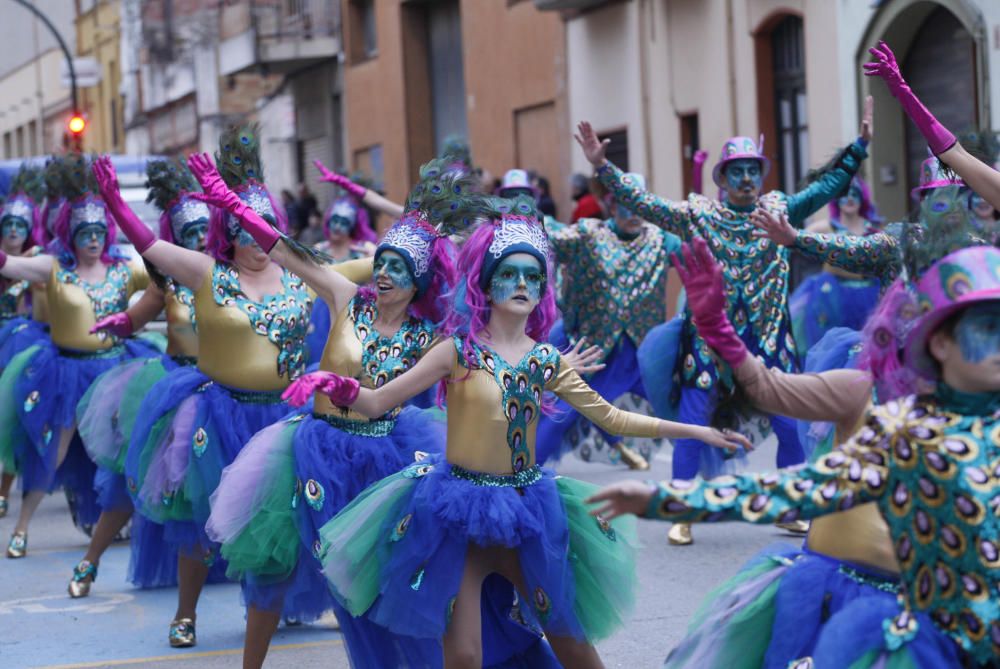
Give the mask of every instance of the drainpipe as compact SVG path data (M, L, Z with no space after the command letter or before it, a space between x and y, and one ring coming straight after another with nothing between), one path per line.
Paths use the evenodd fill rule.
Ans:
M731 136L738 135L737 125L738 121L737 110L737 96L736 63L734 44L735 38L733 0L727 0L725 5L726 19L726 46L730 111Z
M643 133L645 154L646 158L645 171L647 182L651 188L654 181L653 143L651 135L650 116L650 99L648 87L648 56L646 50L646 41L643 29L643 13L650 7L647 0L640 0L637 4L636 19L638 42L638 49L640 77L641 119ZM652 40L654 30L652 20L649 21Z

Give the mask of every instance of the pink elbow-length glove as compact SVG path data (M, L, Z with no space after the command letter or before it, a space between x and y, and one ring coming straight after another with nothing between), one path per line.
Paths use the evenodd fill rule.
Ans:
M692 160L693 164L692 173L692 192L696 194L703 194L703 168L708 158L708 152L700 149L694 153Z
M150 248L155 242L156 238L152 231L145 225L124 201L121 196L116 172L109 156L102 156L93 161L92 169L97 181L99 190L109 212L119 227L134 246L138 253L142 254Z
M208 154L196 154L189 155L188 162L189 167L203 189L200 199L234 215L239 220L242 227L246 230L265 253L269 253L281 237L279 233L264 219L238 197L222 179Z
M329 171L319 160L315 160L314 164L321 173L321 180L327 182L332 183L342 188L350 194L358 199L362 199L367 191L365 187L355 183L345 176Z
M740 365L749 353L746 346L737 334L726 313L727 301L722 270L703 239L695 237L693 241L682 245L683 263L679 262L676 254L671 255L673 262L687 291L687 300L698 332L709 346L728 364L734 368Z
M122 338L131 336L134 332L134 327L130 317L127 312L118 312L98 320L94 326L88 332L95 335L98 331L105 330L117 337Z
M927 141L932 153L938 155L951 148L956 142L954 135L938 121L916 96L903 78L893 53L885 41L880 41L878 46L868 49L877 61L863 64L865 76L877 76L882 78L891 93L900 103L904 111L916 125Z
M307 403L314 393L325 394L335 406L349 406L355 402L359 394L360 384L356 379L341 376L332 372L318 371L303 375L291 384L282 394L282 399L286 401L293 406L299 407Z

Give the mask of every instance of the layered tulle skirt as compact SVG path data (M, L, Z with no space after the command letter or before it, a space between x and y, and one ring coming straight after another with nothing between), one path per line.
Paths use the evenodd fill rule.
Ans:
M180 367L169 373L153 386L138 410L125 460L125 477L137 510L148 519L163 525L165 541L186 554L204 554L213 547L204 530L210 512L209 498L219 484L223 469L233 462L240 451L256 432L280 420L290 409L280 400L280 392L259 392L230 388L214 382L196 367Z
M877 279L864 279L846 278L827 272L820 272L805 279L792 295L789 302L793 333L799 355L804 358L809 349L819 341L827 331L835 327L842 327L861 330L879 300L880 284Z
M5 321L0 326L0 372L6 367L14 356L33 345L48 341L50 337L48 324L39 322L26 317L16 317Z
M610 524L590 516L584 501L596 488L588 484L556 475L538 466L514 475L502 476L469 471L450 464L439 456L412 465L370 487L320 530L322 567L338 601L354 615L366 615L369 620L403 636L440 639L444 636L459 589L469 544L515 549L528 593L505 617L523 622L528 628L543 628L547 634L594 641L604 638L623 625L633 605L636 585L634 562L636 540L634 519L619 519Z
M686 636L670 654L664 666L669 669L693 668L706 669L786 669L811 660L814 667L851 667L847 657L873 656L885 642L883 621L899 613L898 580L834 558L785 545L773 545L755 556L732 578L710 593L691 622ZM898 666L950 666L918 663ZM875 645L860 646L863 639ZM883 666L874 662L860 666Z

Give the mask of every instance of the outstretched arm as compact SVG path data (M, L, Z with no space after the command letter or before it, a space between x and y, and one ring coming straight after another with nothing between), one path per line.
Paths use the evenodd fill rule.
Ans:
M366 205L395 219L401 217L404 211L403 206L384 197L375 191L355 183L345 176L330 171L317 159L314 163L321 174L321 180L339 186L359 199Z
M339 313L357 292L357 285L348 280L344 275L295 252L282 238L279 232L238 197L223 181L210 157L206 154L192 154L188 160L190 169L203 188L203 199L235 216L258 245L276 262L299 276L322 298L328 303L334 313Z
M45 254L41 254L31 257L9 256L0 249L0 276L19 281L25 280L34 283L43 283L49 279L54 260L52 256Z
M94 161L92 168L97 180L100 192L109 211L119 227L141 255L177 281L193 290L197 290L212 266L213 260L207 255L156 239L151 230L141 221L124 201L120 193L116 172L108 156L102 156Z
M638 214L641 218L657 224L664 229L681 237L686 237L690 221L687 202L675 202L663 199L639 187L626 178L623 172L613 164L606 160L605 153L610 140L600 141L589 122L583 121L578 126L578 132L574 137L583 150L589 162L596 168L598 178L609 190L617 202Z
M788 196L788 216L793 225L800 226L803 221L833 199L839 193L845 190L867 156L867 147L872 135L873 121L873 99L869 95L865 101L863 120L858 139L846 148L837 164L825 173L816 181L803 190Z

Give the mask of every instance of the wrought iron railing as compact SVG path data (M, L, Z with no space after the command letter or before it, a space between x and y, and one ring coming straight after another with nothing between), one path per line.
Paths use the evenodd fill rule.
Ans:
M341 21L339 0L250 0L252 17L258 40L304 40L340 36Z

